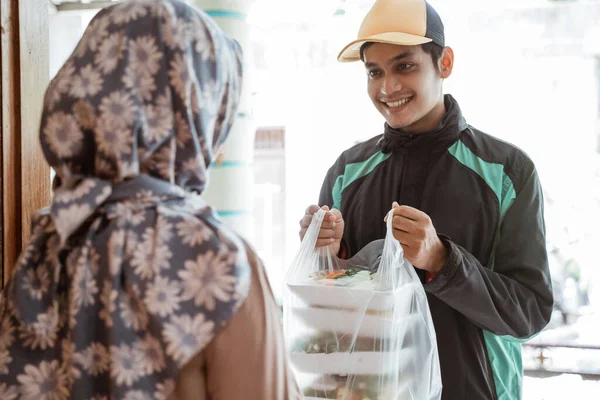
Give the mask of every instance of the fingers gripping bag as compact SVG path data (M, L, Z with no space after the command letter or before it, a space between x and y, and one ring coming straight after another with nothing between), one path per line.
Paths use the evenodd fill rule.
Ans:
M388 218L386 239L372 242L349 260L339 260L329 247L314 249L325 213L322 209L315 216L301 244L299 252L287 273L284 297L284 325L286 344L295 373L306 399L369 400L439 400L441 396L441 380L436 337L424 289L412 265L404 259L401 246L393 236L391 223L393 218Z

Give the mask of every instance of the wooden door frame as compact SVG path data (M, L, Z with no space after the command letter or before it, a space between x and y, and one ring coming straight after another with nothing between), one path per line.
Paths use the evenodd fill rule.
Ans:
M47 0L0 0L0 25L1 33L0 46L1 60L0 65L1 121L0 142L2 149L0 153L1 184L0 191L2 217L0 221L0 254L2 274L0 281L2 285L6 282L22 248L29 238L31 217L36 210L50 204L50 170L44 159L39 143L38 133L44 93L49 80L49 8Z

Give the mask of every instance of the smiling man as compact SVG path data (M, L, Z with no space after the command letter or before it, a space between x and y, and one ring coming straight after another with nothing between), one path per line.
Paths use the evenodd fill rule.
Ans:
M384 133L345 151L327 173L317 205L309 206L300 223L302 238L319 206L329 210L316 246L331 246L341 257L351 257L372 241L385 238L386 228L382 218L394 207L394 235L423 281L436 331L443 386L443 400L517 400L521 398L522 367L521 342L542 330L549 320L553 303L546 249L542 191L533 162L518 148L484 133L467 124L455 99L443 93L443 81L451 76L454 64L454 53L445 43L443 24L437 12L423 0L377 0L364 20L357 39L343 49L338 58L341 62L362 61L366 70L369 97L386 121Z

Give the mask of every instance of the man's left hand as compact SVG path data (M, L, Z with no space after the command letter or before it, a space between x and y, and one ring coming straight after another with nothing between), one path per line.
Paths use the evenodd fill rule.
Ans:
M393 206L394 212L393 223L393 232L394 236L400 243L404 251L404 257L417 268L436 274L442 269L448 257L446 248L443 243L439 238L430 217L420 210L407 206L401 206L394 202Z

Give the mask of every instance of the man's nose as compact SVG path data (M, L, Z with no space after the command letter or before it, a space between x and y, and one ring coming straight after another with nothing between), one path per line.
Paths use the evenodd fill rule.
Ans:
M395 93L400 91L402 88L402 84L397 77L387 75L382 81L380 89L381 94L385 96L389 96Z

